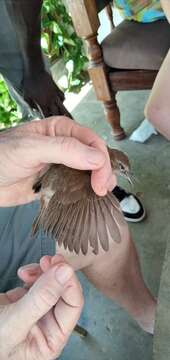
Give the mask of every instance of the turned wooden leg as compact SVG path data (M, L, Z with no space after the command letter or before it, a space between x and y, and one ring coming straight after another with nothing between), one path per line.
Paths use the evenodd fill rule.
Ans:
M113 97L111 101L105 101L104 103L105 113L108 121L112 127L113 131L113 135L116 141L117 140L121 140L125 138L126 136L126 135L123 129L120 124L120 112L118 107L117 104L115 96L113 94Z
M109 20L111 31L114 29L113 16L112 5L110 4L108 5L107 5L105 9L108 20Z
M103 58L102 48L97 39L98 31L100 24L97 11L96 4L96 0L67 0L68 5L77 34L85 40L87 45L87 53L89 61L89 73L93 84L97 99L103 102L105 107L107 118L112 127L114 136L116 140L120 140L126 137L123 129L120 127L120 115L119 110L116 103L115 97L112 91L109 79L107 68ZM106 10L107 14L112 27L113 27L112 14L112 9L111 5L107 5Z

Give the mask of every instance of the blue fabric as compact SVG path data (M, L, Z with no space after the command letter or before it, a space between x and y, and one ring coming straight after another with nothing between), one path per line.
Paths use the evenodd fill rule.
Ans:
M26 205L7 208L0 208L0 292L6 291L20 285L20 281L17 277L17 271L19 267L26 264L39 262L40 258L45 255L54 255L56 252L56 242L52 238L48 237L40 230L35 237L31 236L31 230L33 222L39 210L39 202L33 202Z
M137 1L131 0L115 0L114 3L115 5L119 10L121 14L125 19L130 20L134 20L139 22L148 23L162 19L166 18L163 10L161 7L160 0L135 0Z

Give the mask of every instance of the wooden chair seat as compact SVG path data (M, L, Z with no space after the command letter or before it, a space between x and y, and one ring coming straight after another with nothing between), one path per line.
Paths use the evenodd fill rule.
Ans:
M111 68L124 69L133 69L158 70L170 47L170 24L166 21L158 21L147 24L127 20L122 22L119 26L115 27L109 35L103 40L102 45L104 62Z

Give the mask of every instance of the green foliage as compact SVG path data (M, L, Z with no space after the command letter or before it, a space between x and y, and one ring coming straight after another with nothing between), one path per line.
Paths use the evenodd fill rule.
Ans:
M81 87L87 78L86 66L87 62L87 58L85 55L83 45L81 39L77 37L73 27L71 18L67 12L65 7L62 2L62 0L44 0L43 4L42 15L42 47L44 51L52 63L59 57L63 59L65 63L67 72L67 87L64 89L67 91L79 91Z
M9 94L8 89L2 77L0 75L0 129L6 128L9 127L14 126L21 121L21 115L17 109L17 107L16 103L12 100Z
M67 74L66 79L67 77L65 91L79 91L87 78L87 74L86 67L87 59L84 53L84 50L82 42L77 36L74 31L71 18L67 12L66 9L61 0L43 0L42 17L42 41L41 41L43 50L48 57L52 65L59 58L63 58L66 68ZM21 121L21 115L17 109L17 106L8 93L8 89L2 77L0 77L0 129L7 127L13 126Z

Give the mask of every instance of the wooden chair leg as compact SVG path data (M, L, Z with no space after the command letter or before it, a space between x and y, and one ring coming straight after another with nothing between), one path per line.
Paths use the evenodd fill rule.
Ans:
M115 97L111 89L108 73L103 57L102 49L98 41L97 37L98 33L98 29L100 25L96 5L96 0L67 0L69 8L77 34L85 40L87 45L87 53L89 61L89 73L93 84L97 99L103 102L105 107L107 118L113 129L115 140L122 140L125 136L124 130L120 127L120 115L119 110L116 103ZM109 19L112 23L112 8L110 4L106 9ZM112 25L113 28L113 22Z
M113 131L113 135L116 141L117 140L121 140L125 138L126 136L126 135L123 129L120 124L120 112L118 107L117 104L114 94L111 101L105 101L104 103L105 113L108 121L112 127Z
M74 329L75 334L76 333L83 338L87 337L88 333L87 330L82 327L78 325L77 324L75 328Z
M110 4L108 5L107 5L105 9L107 17L109 21L111 30L115 29L114 28L113 17L112 5Z

